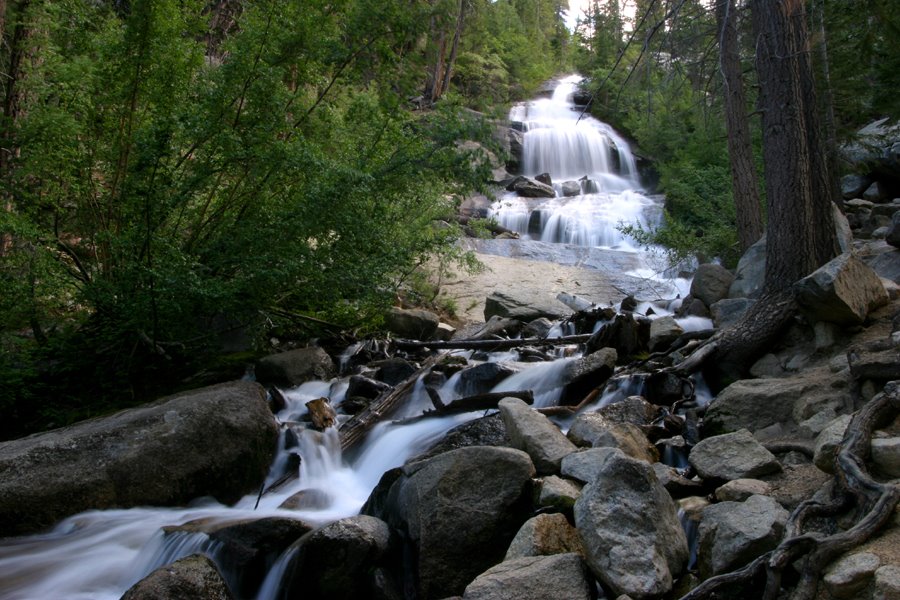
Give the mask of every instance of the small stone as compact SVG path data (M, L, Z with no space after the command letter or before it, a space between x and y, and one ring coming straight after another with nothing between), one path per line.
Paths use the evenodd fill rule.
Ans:
M760 480L743 478L730 481L715 490L716 499L721 502L731 501L734 502L742 502L751 496L756 495L768 496L771 492L771 486L767 483Z
M879 557L870 553L858 553L845 556L831 565L825 573L823 580L828 591L835 600L849 600L860 597L868 586L881 563Z
M875 581L872 600L897 600L900 596L900 566L894 565L886 565L877 569L875 573Z
M738 431L705 439L694 446L689 456L689 461L703 479L723 480L731 480L743 478L750 478L782 470L781 466L775 457L758 442L749 431L743 429Z
M541 507L552 507L563 511L570 510L574 505L581 493L581 486L569 480L558 477L554 475L543 477L538 498L538 505Z
M570 524L564 515L558 513L554 514L540 514L528 520L522 526L511 543L504 559L506 561L527 556L540 556L566 553L571 552L583 554L582 546L576 529Z

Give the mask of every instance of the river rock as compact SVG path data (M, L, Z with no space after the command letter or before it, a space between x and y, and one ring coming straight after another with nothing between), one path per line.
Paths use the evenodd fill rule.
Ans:
M842 176L840 182L842 195L845 200L859 198L872 182L871 178L862 175L853 174Z
M653 468L658 480L674 499L683 498L687 496L693 496L703 493L703 486L700 482L685 478L674 468L659 462L651 464Z
M884 238L887 243L894 247L900 247L900 211L895 211L893 214L890 226L889 226Z
M789 513L770 497L759 495L754 495L743 502L722 502L703 508L699 531L699 570L702 579L741 567L765 552L775 547L780 541Z
M612 321L603 325L597 332L593 334L586 344L585 353L590 354L604 348L614 348L617 352L618 360L623 363L631 359L634 355L648 350L650 331L650 320L644 317L636 318L632 313L616 314Z
M862 195L862 199L875 203L880 203L890 199L890 193L884 184L879 181L875 181L868 186Z
M573 507L575 502L581 493L581 486L570 480L553 475L545 477L541 480L537 503L539 507L553 508L562 512L570 511Z
M534 297L515 297L510 294L501 292L493 292L486 298L484 312L485 322L495 315L515 319L526 323L542 317L554 320L561 318L565 313L564 307L548 302L543 302L539 299Z
M831 598L838 600L851 600L864 597L864 593L872 582L876 572L881 565L881 559L875 554L862 552L849 554L836 561L828 567L823 577L823 582Z
M889 298L877 274L863 262L852 254L846 253L839 256L795 284L798 300L813 321L827 321L845 325L853 325L863 323L869 312L887 303Z
M769 483L756 479L741 478L730 481L716 489L715 494L716 499L721 502L742 502L754 495L762 495L766 496L770 494L772 489Z
M267 356L259 360L255 369L256 379L264 385L274 385L284 388L296 387L307 381L314 380L327 380L335 376L335 367L329 355L321 347L306 347Z
M900 597L900 566L892 564L880 567L875 573L875 579L872 600L894 600Z
M709 406L704 421L704 431L707 435L732 432L742 429L757 431L778 423L782 423L792 420L793 403L784 399L798 398L804 393L811 390L811 385L803 379L795 379L773 378L774 379L758 379L738 380L722 390Z
M565 477L571 478L583 483L588 483L593 482L602 471L604 463L616 452L622 452L614 448L604 447L581 450L568 455L562 460L560 467L561 474Z
M692 448L689 457L689 462L702 478L723 481L745 478L751 478L780 471L781 467L775 456L758 443L749 431L745 429L736 432L703 439Z
M535 411L522 400L515 398L504 398L499 402L498 407L513 447L528 453L532 460L538 474L554 474L559 472L561 462L564 457L576 451L577 447L562 433L558 427L545 416Z
M469 396L488 392L500 382L518 371L511 366L503 363L493 362L486 362L462 370L455 390L463 396Z
M616 423L630 423L642 427L656 420L659 415L661 408L649 402L643 396L630 396L622 400L600 408L596 412L603 416L611 422Z
M482 194L473 194L466 197L461 203L458 210L459 215L465 217L481 219L490 217L490 211L493 200Z
M736 323L756 302L756 300L747 298L725 298L715 303L710 307L710 311L714 325L718 328L726 328Z
M602 464L593 482L587 485L575 505L575 522L585 548L586 559L594 575L616 594L627 594L636 600L659 597L671 590L674 580L685 568L688 558L688 549L686 537L678 519L675 504L657 479L651 465L630 458L614 449Z
M493 315L480 327L476 331L465 337L472 340L495 339L499 337L511 338L516 336L523 331L525 325L522 321L512 318L502 317L498 315Z
M127 590L120 600L235 600L215 565L207 556L194 554L157 569Z
M596 351L567 363L562 375L563 395L560 403L564 405L577 405L590 393L595 389L602 386L614 372L618 356L615 348L602 348Z
M346 394L347 397L359 397L373 400L383 393L392 389L392 387L386 383L361 375L354 375L350 377Z
M415 373L416 369L410 362L402 358L394 357L372 363L369 365L376 368L375 379L384 383L390 386L395 386L403 382Z
M392 307L385 316L385 325L390 332L401 338L420 340L429 340L434 334L438 327L440 321L438 316L432 312L420 309L405 309L397 307Z
M653 464L660 459L657 449L649 441L644 433L638 426L631 423L612 423L600 414L596 413L583 413L577 417L566 436L574 443L579 446L604 447L618 448L630 457Z
M582 191L581 189L581 185L578 181L570 180L571 181L566 181L561 184L561 189L563 197L572 197L576 196L581 195Z
M528 177L523 176L519 176L506 186L507 191L512 191L523 197L536 198L552 198L556 197L555 190L549 185Z
M499 413L493 414L466 422L452 429L430 448L425 452L414 459L418 462L458 448L473 446L496 446L507 447L511 445L504 423Z
M836 419L830 424L817 436L814 451L814 464L821 470L827 473L833 473L835 453L838 449L843 439L844 434L852 419L852 415L842 415Z
M18 535L47 528L63 517L85 510L146 505L167 506L183 505L200 496L213 496L225 503L235 502L248 492L257 490L265 477L276 448L278 429L266 403L265 390L257 383L240 381L184 392L144 406L0 444L0 530L6 535Z
M533 464L525 452L508 448L470 447L450 451L420 462L408 463L400 469L386 472L362 511L382 518L401 532L414 563L400 574L421 599L435 599L461 593L476 576L502 559L516 533L530 512L531 480L535 473Z
M714 263L707 263L699 266L694 276L690 290L692 296L701 300L707 307L728 296L730 287L734 280L734 275L722 266Z
M581 557L573 553L548 556L528 556L505 561L491 568L480 575L465 589L462 600L545 600L549 598L564 598L568 600L590 600L594 597L593 586Z
M861 173L878 173L894 178L900 178L900 166L897 161L895 148L900 138L900 124L888 117L871 122L856 132L850 141L842 145L839 150L842 159L851 165L853 171Z
M538 556L558 554L563 554L571 552L583 554L581 543L577 530L572 526L563 514L540 514L525 522L513 540L503 561L529 556Z
M511 173L515 174L520 172L523 153L523 147L524 137L523 132L510 126L508 133L509 155L506 165L507 170Z
M684 329L677 323L674 317L670 316L664 316L652 321L650 328L649 347L650 351L661 350L666 348L676 339L684 333Z
M729 288L728 298L757 298L761 292L765 275L766 238L765 234L761 239L754 243L742 256L739 261L734 279Z

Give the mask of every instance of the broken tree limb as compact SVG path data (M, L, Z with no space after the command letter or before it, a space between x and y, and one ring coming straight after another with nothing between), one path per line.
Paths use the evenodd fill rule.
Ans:
M584 343L590 339L591 334L584 334L551 338L530 338L495 340L464 340L442 341L419 341L398 339L393 342L395 346L401 349L417 349L421 348L442 349L468 349L491 350L502 350L531 345L549 345L554 346Z
M890 520L900 499L900 485L879 483L869 475L865 466L865 460L869 455L872 433L875 428L895 418L900 412L900 381L892 381L886 385L884 391L854 414L835 459L835 476L841 496L832 499L832 503L803 502L790 516L786 530L787 537L774 550L759 557L741 569L707 579L680 600L695 600L717 597L716 592L724 587L737 584L746 584L765 568L767 581L764 600L773 600L781 596L781 573L788 566L804 556L799 580L790 596L791 600L810 600L816 597L819 580L824 569L841 554L867 540ZM799 530L808 513L833 514L840 509L846 508L848 504L860 516L850 528L830 535L813 532L804 534Z
M363 439L370 429L396 409L401 402L411 391L419 377L426 373L439 361L443 354L439 354L426 360L421 367L401 383L391 390L387 390L381 394L365 409L347 421L339 428L339 432L342 450L345 451L358 443Z
M564 292L557 293L556 299L571 309L577 312L592 310L592 309L597 308L597 304L578 296Z
M530 405L534 402L533 392L529 390L517 391L495 392L480 394L459 399L453 401L433 410L428 410L419 415L398 421L397 424L406 424L427 418L469 412L496 409L500 400L510 397L517 398Z

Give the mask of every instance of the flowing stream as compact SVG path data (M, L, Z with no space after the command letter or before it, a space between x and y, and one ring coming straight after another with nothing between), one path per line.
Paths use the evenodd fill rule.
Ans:
M299 478L258 500L256 493L229 507L204 498L185 508L141 508L84 512L67 519L45 534L0 540L0 600L43 600L56 598L102 600L119 598L130 586L160 566L199 551L217 560L217 544L204 533L164 533L163 529L201 519L226 522L276 516L323 524L357 513L385 470L398 466L436 442L451 428L485 413L477 412L448 417L422 418L406 424L385 422L376 427L352 458L342 457L336 431L321 433L285 428L269 478L269 484L297 463L293 453L301 456ZM493 215L500 223L521 233L521 240L488 241L479 248L484 252L529 254L533 258L587 266L613 263L645 280L649 278L664 288L671 298L684 289L685 281L669 282L655 277L656 270L648 266L648 256L633 246L615 227L620 222L654 225L660 216L660 199L644 194L628 144L610 127L590 117L581 117L570 98L578 77L562 79L553 96L514 107L509 118L524 130L523 163L525 175L551 174L557 198L533 200L506 193L494 206ZM562 389L561 375L568 361L577 359L577 354L544 363L520 363L516 352L477 356L481 360L511 363L519 371L496 386L495 391L533 389L538 407L558 403ZM347 382L340 379L329 382L311 382L286 392L288 406L276 416L283 424L302 420L306 401L326 395L336 407L345 399ZM593 409L640 392L640 380L612 381ZM420 380L397 418L419 415L432 405ZM288 556L276 561L256 596L262 600L275 597ZM451 377L438 392L445 402L463 396L458 377ZM304 490L314 499L307 508L292 510L280 507L284 501ZM672 305L655 303L656 314L670 314ZM458 353L477 363L470 351ZM685 322L686 329L707 325ZM235 573L224 572L227 580L234 581Z

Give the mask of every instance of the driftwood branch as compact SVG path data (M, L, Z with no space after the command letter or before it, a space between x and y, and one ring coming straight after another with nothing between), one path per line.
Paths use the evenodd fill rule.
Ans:
M799 580L790 597L794 600L809 600L815 597L822 571L841 554L867 540L890 520L900 498L900 486L877 482L866 472L865 461L868 457L873 430L896 417L900 412L900 380L887 383L883 393L877 396L855 414L844 435L841 446L835 457L835 475L839 490L839 497L834 498L831 503L806 502L797 507L790 517L786 531L787 536L775 550L761 556L741 569L707 579L680 600L696 600L715 597L718 590L736 584L745 584L765 570L767 583L764 598L768 600L780 597L781 574L785 567L805 556ZM812 513L833 515L849 505L861 516L854 525L843 531L830 535L815 533L801 534L801 524Z
M496 409L500 400L509 397L517 398L530 405L534 402L532 390L485 393L458 399L433 410L426 411L420 415L397 421L396 424L407 424L419 421L425 418L492 409Z
M393 341L394 345L401 349L418 349L422 348L439 349L464 349L497 350L509 349L531 345L547 345L554 346L585 343L591 338L589 334L551 338L534 338L487 340L425 341L406 340L400 339Z

